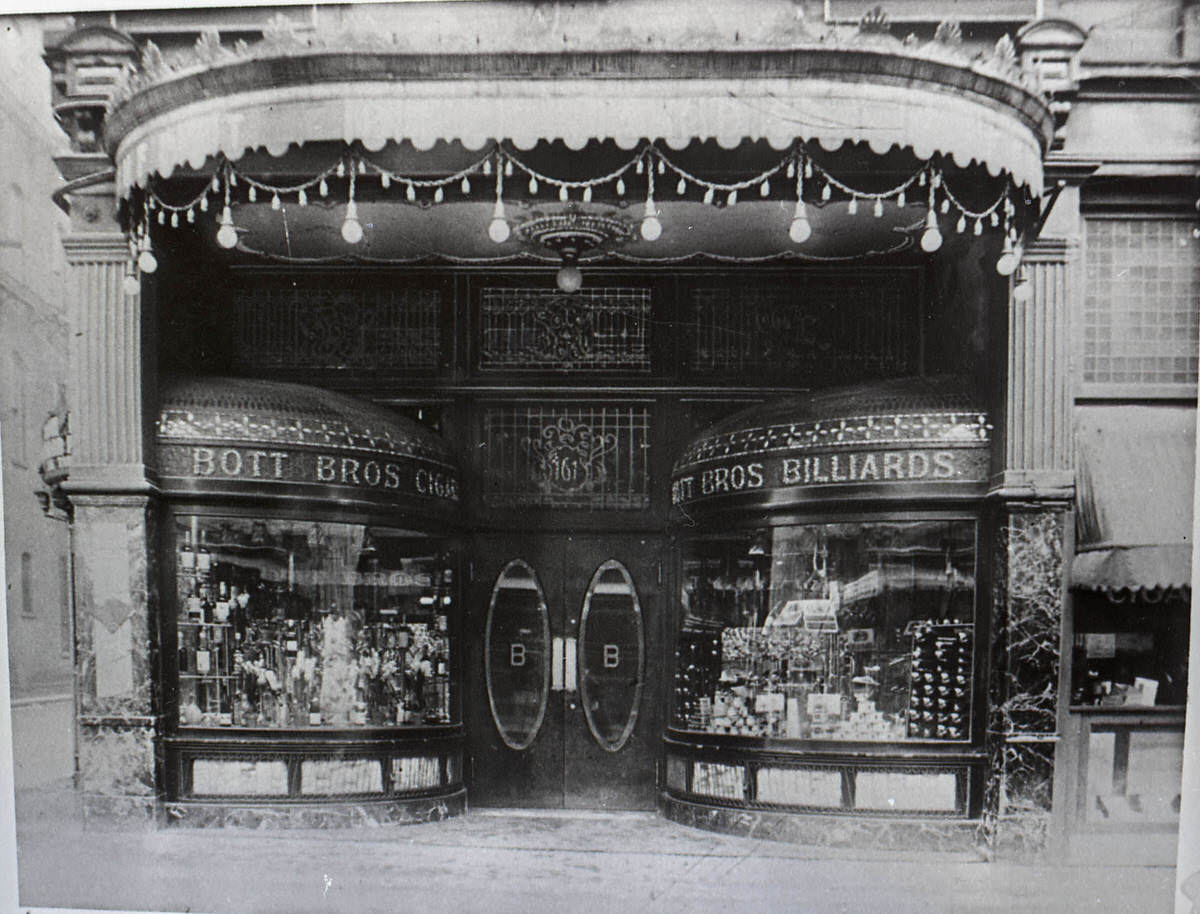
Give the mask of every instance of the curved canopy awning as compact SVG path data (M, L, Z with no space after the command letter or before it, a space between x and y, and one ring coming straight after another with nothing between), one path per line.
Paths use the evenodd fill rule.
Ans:
M811 46L759 51L578 51L558 53L415 54L373 49L355 51L271 45L209 54L197 64L140 73L106 120L106 145L116 160L118 193L123 196L155 175L166 177L183 165L198 169L212 156L234 159L259 147L278 157L294 145L331 140L360 143L370 151L400 139L426 149L445 139L475 150L502 139L522 149L556 138L575 150L595 140L611 139L628 148L648 139L679 149L696 139L714 138L726 148L752 138L782 149L802 139L834 150L849 142L864 142L881 155L894 147L913 150L922 159L939 153L965 168L975 162L1040 196L1043 160L1054 122L1045 101L1023 85L1009 55L973 63L945 44L920 47L878 39L861 45L839 46L815 41Z
M1157 406L1081 406L1077 434L1077 553L1072 566L1071 580L1074 587L1116 592L1188 587L1191 583L1192 527L1195 445L1195 410L1189 407Z

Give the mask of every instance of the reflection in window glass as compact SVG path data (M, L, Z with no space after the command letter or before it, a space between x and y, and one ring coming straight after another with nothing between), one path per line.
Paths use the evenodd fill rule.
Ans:
M975 571L975 525L972 520L824 524L782 527L693 542L685 547L680 634L676 659L675 727L687 730L792 739L886 741L913 739L958 740L969 739L974 641Z
M176 540L179 721L182 726L296 727L393 726L451 723L455 716L451 699L449 618L453 608L452 552L429 539L378 527L296 521L187 517L176 520Z
M531 745L539 730L545 714L550 687L550 634L548 608L535 571L522 560L512 560L501 572L493 589L487 623L485 653L487 687L494 722L505 744L521 751Z
M1181 800L1181 783L1183 756L1183 730L1155 729L1137 730L1132 727L1113 727L1113 729L1093 729L1088 736L1087 779L1088 798L1086 813L1088 821L1120 823L1134 822L1178 824Z

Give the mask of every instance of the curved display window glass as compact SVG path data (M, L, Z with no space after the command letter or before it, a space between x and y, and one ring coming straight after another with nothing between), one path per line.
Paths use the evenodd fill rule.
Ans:
M861 741L968 740L971 736L976 570L976 524L969 519L811 524L768 528L693 541L685 546L673 724L679 730L785 739Z
M645 648L641 608L633 581L625 567L619 561L611 560L601 565L593 576L586 595L580 624L579 657L581 698L588 726L599 745L609 752L619 752L631 735L637 720L644 676Z
M535 571L525 561L513 560L500 572L492 592L485 632L485 676L491 710L497 730L506 745L515 750L527 749L536 737L546 713L551 677L549 613L543 592Z
M400 727L457 723L456 701L451 693L451 622L454 612L453 550L435 540L384 527L310 521L194 516L176 518L177 605L179 726L275 728Z

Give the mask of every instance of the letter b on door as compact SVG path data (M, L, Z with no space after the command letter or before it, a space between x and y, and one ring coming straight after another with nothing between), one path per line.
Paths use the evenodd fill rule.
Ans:
M524 643L512 643L510 646L510 666L515 667L521 667L525 665L526 659L526 651Z
M614 644L605 644L603 657L604 667L607 669L617 668L620 663L620 649L618 645Z

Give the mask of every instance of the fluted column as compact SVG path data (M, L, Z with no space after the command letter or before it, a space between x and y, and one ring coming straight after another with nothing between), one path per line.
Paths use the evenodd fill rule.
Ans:
M154 671L157 607L155 548L157 511L153 473L148 470L151 441L145 393L154 362L144 358L142 294L127 295L124 288L128 244L112 219L111 185L70 199L73 230L63 241L69 265L72 325L70 392L71 455L69 477L62 487L72 503L72 546L75 556L76 655L79 766L77 780L88 822L94 826L134 819L149 824L158 816L155 742L158 726Z
M1040 856L1058 847L1054 791L1060 697L1060 674L1068 563L1072 551L1074 487L1070 317L1078 283L1080 228L1077 191L1068 187L1058 200L1056 218L1026 250L1023 269L1031 293L1026 300L1007 302L1007 354L998 469L992 479L990 516L992 583L987 745L990 775L985 790L985 834L994 855L1009 858Z
M108 233L93 235L74 235L63 240L71 270L73 330L71 361L72 414L71 418L72 450L71 489L79 491L147 492L150 488L145 462L142 380L142 315L140 295L125 295L123 284L129 251L124 234Z

